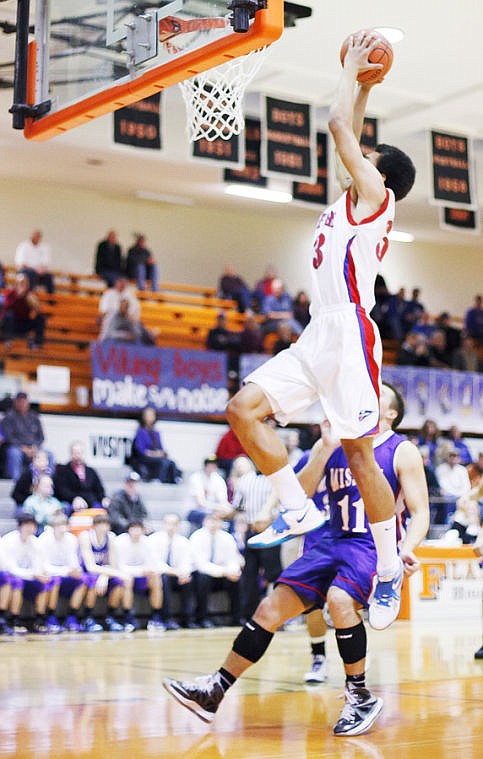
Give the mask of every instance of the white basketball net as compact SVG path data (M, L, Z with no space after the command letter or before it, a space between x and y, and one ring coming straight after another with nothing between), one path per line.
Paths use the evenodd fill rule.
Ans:
M187 111L187 127L190 143L203 138L211 141L220 138L227 140L244 130L243 99L246 88L264 62L268 47L264 47L232 60L215 68L199 74L195 77L179 83Z

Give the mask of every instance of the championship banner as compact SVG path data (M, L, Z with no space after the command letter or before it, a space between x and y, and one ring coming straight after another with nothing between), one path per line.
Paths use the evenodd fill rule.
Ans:
M278 177L285 177L295 180L314 183L317 179L316 140L313 107L309 104L298 103L265 97L264 118L262 122L262 173L267 176Z
M327 134L318 131L316 139L317 141L317 182L313 184L301 182L294 182L292 190L293 199L301 202L325 206L328 202L327 165Z
M363 125L360 143L363 154L365 155L374 151L378 143L378 123L376 118L368 117L364 117Z
M114 142L140 148L161 149L161 118L160 114L161 92L155 94L126 107L114 111Z
M462 207L471 209L475 208L475 197L473 189L472 163L470 153L471 144L467 137L431 131L431 153L433 181L430 196L431 203L448 207Z
M244 154L245 168L238 170L226 169L224 173L224 181L227 183L236 183L256 185L260 187L265 187L267 183L267 179L261 175L260 160L261 130L261 123L259 119L251 118L245 118L244 141Z
M475 234L479 234L480 231L479 216L477 211L463 208L445 208L440 208L440 228L451 231L461 231Z
M229 140L225 140L220 137L210 141L205 138L198 139L192 143L192 158L206 160L214 161L219 164L243 168L245 164L245 150L244 142L240 135L233 135Z
M208 415L224 413L228 400L227 355L220 352L144 347L107 342L91 343L92 389L92 404L96 409L115 410L139 410L150 404L164 414Z

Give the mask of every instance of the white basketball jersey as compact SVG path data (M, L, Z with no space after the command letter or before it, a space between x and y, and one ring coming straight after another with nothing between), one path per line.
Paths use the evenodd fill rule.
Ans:
M392 227L395 210L395 201L393 191L387 188L385 201L379 210L369 217L357 223L352 216L350 190L342 194L339 199L322 213L317 225L313 249L313 255L311 271L312 284L311 303L311 313L314 317L319 311L350 303L360 305L368 314L375 304L374 289L375 279L388 246L388 235Z

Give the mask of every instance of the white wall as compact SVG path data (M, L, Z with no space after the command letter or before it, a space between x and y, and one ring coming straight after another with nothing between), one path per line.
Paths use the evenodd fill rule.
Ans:
M43 229L45 240L52 244L53 268L84 272L91 272L96 244L111 227L117 229L123 248L130 246L133 232L144 231L161 266L161 277L166 280L215 286L225 263L232 262L249 284L254 284L268 263L276 265L291 294L309 285L307 258L318 212L311 209L294 211L262 204L257 211L204 208L200 206L183 207L136 200L123 196L52 184L2 178L0 182L1 262L12 264L16 245L36 227ZM477 291L483 289L481 258L483 247L480 236L466 247L417 243L406 245L394 243L383 262L382 272L390 289L395 292L401 286L421 288L423 301L431 313L447 310L461 317Z

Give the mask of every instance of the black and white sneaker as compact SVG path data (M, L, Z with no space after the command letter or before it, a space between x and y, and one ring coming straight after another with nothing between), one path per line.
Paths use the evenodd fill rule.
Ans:
M219 681L219 676L217 672L216 674L197 678L192 682L185 682L169 678L163 679L163 685L168 692L181 704L198 716L203 721L209 723L213 721L216 711L224 696L224 691Z
M334 734L339 736L354 735L358 735L367 732L381 712L383 705L383 699L374 696L365 688L358 688L350 691L346 690L344 695L346 702L343 708L340 716L333 730Z
M309 684L318 684L326 681L327 677L326 657L323 655L314 655L312 661L312 665L311 670L304 674L304 681Z

